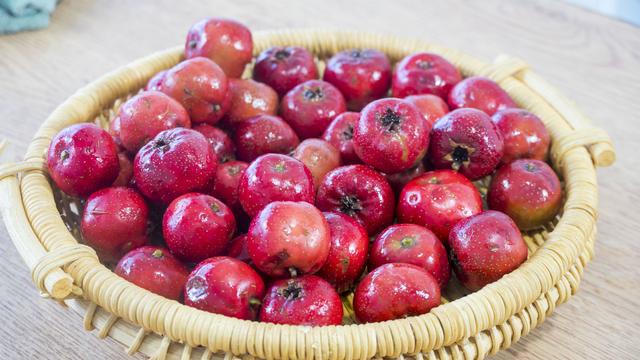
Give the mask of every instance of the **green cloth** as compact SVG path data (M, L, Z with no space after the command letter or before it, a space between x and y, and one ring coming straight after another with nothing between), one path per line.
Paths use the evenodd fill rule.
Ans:
M0 0L0 34L8 34L26 30L31 30L43 28L48 26L50 15L55 8L57 0Z

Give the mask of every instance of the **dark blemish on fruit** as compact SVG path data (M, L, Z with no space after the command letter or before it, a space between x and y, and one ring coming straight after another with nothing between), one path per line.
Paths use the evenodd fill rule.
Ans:
M279 60L283 60L287 58L291 55L290 51L287 49L280 49L282 50L278 50L275 54L275 58Z
M468 150L460 146L456 146L458 147L455 147L452 153L452 157L454 170L458 170L461 166L463 164L469 161L469 154Z
M197 40L191 40L188 45L190 49L195 49L197 46Z
M427 70L432 68L433 66L433 64L431 62L422 60L420 60L416 62L416 64L420 69Z
M70 154L68 150L62 150L60 154L60 157L61 161L64 161L69 158Z
M340 200L340 205L339 210L344 213L350 216L354 216L363 209L363 208L358 198L352 195L345 195Z
M212 104L212 111L216 113L220 111L221 110L221 106L218 104Z
M302 286L301 288L297 281L293 280L289 280L286 287L278 289L278 293L282 296L284 297L288 300L294 300L300 298L302 295Z
M152 254L153 257L159 259L163 257L164 255L163 251L159 249L157 249L153 251Z
M345 258L340 259L340 262L343 274L344 273L346 273L349 267L350 261L348 257L343 257Z
M397 132L399 129L401 122L402 124L402 119L401 115L394 111L390 108L387 108L383 114L378 116L380 121L381 121L382 125L387 131L392 132Z
M530 172L534 172L537 168L534 163L528 162L524 165L525 170L526 170Z
M415 244L415 238L410 236L407 236L400 240L400 246L405 249L413 247Z
M321 88L317 86L317 88L306 88L303 94L305 100L310 101L317 101L321 100L324 96L324 94Z
M348 124L346 129L341 133L341 136L343 140L352 140L354 133L354 128L352 124Z
M266 262L268 264L273 264L274 268L279 266L287 260L290 256L286 249L284 249L269 258L268 258Z
M350 56L354 58L359 58L363 57L363 53L359 50L355 49L350 52Z
M193 96L193 93L189 88L185 87L183 89L184 94L188 96Z
M169 144L169 143L166 139L162 138L159 139L154 142L154 147L160 149L165 150L168 148Z

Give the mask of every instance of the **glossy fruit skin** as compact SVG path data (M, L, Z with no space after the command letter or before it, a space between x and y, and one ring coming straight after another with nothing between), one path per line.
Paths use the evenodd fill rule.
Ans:
M299 47L287 46L289 47L273 47L264 51L258 56L254 67L253 78L272 87L281 97L296 86L309 80L318 79L318 74L313 55L306 49Z
M298 145L300 141L293 129L279 117L268 115L259 115L237 124L234 135L234 139L237 149L237 156L239 160L250 162L262 155L270 153L276 153L287 154L292 152Z
M284 277L290 275L312 274L318 271L327 259L330 248L330 230L327 222L321 212L312 205L305 202L277 201L269 204L265 207L253 218L247 234L247 251L253 263L259 270L272 277Z
M492 120L496 125L503 137L504 141L504 154L502 158L502 163L507 164L514 160L524 158L534 159L543 161L547 161L550 142L550 136L546 128L540 119L534 114L525 110L519 109L507 109L496 112L492 117Z
M409 169L402 172L391 174L386 174L385 176L387 180L393 189L395 194L399 195L406 184L407 184L412 180L422 175L426 170L423 162L418 162L416 165Z
M313 204L315 197L315 189L312 174L303 163L291 157L280 154L266 154L252 162L241 177L238 189L239 200L244 210L249 216L253 217L268 204L274 201L301 201Z
M502 135L487 114L475 109L466 108L454 110L436 122L431 132L429 153L432 164L438 169L454 169L472 180L476 180L492 173L500 161L504 153L504 145Z
M385 173L395 173L407 170L423 159L426 153L429 143L429 133L432 127L425 122L422 115L415 106L400 99L388 98L374 101L366 106L362 111L359 119L354 129L353 143L356 154L367 164Z
M355 282L361 275L365 267L367 259L369 244L369 239L366 230L354 219L342 213L336 212L325 212L323 214L328 224L330 232L330 249L329 254L324 264L317 274L334 286L339 293L351 290Z
M362 323L377 322L424 314L440 304L440 289L435 278L424 269L414 265L402 263L391 263L380 266L365 276L355 289L353 304L357 320Z
M336 116L346 111L346 105L344 97L337 88L327 82L319 80L310 80L296 86L283 97L281 102L280 111L282 118L293 128L300 138L304 138L320 137L328 126Z
M325 176L318 190L316 198L316 206L323 211L336 211L344 213L356 219L367 231L369 235L374 234L392 223L394 216L395 197L392 189L384 177L366 165L349 165L334 169Z
M503 212L511 217L520 229L527 230L539 227L553 220L562 206L562 190L560 181L551 167L542 161L530 159L520 159L500 167L492 179L487 198L490 209Z
M421 94L419 95L413 95L405 97L404 100L409 102L415 105L423 115L425 119L432 127L435 122L449 112L449 108L446 102L440 97L430 94Z
M47 153L47 163L49 175L59 189L71 196L85 197L97 190L111 185L117 178L119 171L118 149L111 135L94 124L83 123L70 126L60 131L52 140Z
M229 135L219 128L206 124L199 124L192 129L202 134L207 140L211 146L219 164L224 163L235 159L235 145Z
M313 326L341 325L343 316L343 307L339 296L329 283L317 276L311 275L305 275L298 278L277 280L271 286L266 293L260 313L260 321L268 323Z
M245 320L256 320L261 300L266 292L264 282L258 273L246 263L230 257L221 256L207 259L201 262L189 275L184 291L185 305L210 312Z
M121 151L125 151L120 138L120 120L117 116L109 123L109 127L108 132L112 137L113 141L114 141L119 152Z
M229 91L231 95L231 105L226 114L226 118L232 125L258 115L276 115L279 99L277 93L272 88L265 84L249 79L245 80L237 79L229 79Z
M121 152L118 155L119 164L120 170L116 179L112 184L112 186L129 186L131 182L133 175L133 163L125 153Z
M245 25L233 20L222 18L215 18L213 17L204 19L193 25L188 32L185 48L185 57L189 59L197 57L204 57L212 60L219 65L228 77L233 78L239 78L242 74L247 63L251 61L253 49L253 43L251 31Z
M246 245L247 236L246 234L242 234L233 238L229 244L226 251L226 256L232 257L244 262L251 265L251 259L249 256Z
M144 145L162 131L178 127L191 128L191 123L188 113L180 103L163 93L156 91L146 91L135 96L124 103L118 112L118 116L120 124L119 136L123 147L127 149L131 154L135 154Z
M196 57L179 63L168 71L161 85L161 91L180 102L187 111L193 123L200 123L204 122L213 125L221 119L230 106L231 97L228 91L228 79L224 72L215 62L203 57Z
M448 261L448 255L446 249L435 234L423 226L412 224L394 224L385 229L378 235L373 243L369 256L369 268L374 269L389 263L406 263L415 265L424 269L434 277L441 289L449 282L451 270Z
M466 178L453 170L437 170L428 172L408 183L403 189L399 197L397 209L398 221L402 223L411 223L423 226L431 230L446 246L450 230L460 220L482 212L482 202L480 194L473 184Z
M332 144L335 148L339 150L342 163L345 164L356 164L362 162L354 150L353 139L354 129L360 117L360 113L354 112L345 112L340 114L332 121L324 132L322 138Z
M323 76L323 80L332 84L341 91L344 96L347 103L347 109L354 111L359 111L367 104L384 96L389 88L391 81L391 66L389 60L385 54L380 51L372 49L351 49L337 53L328 60Z
M453 86L460 82L462 78L457 68L452 64L440 56L432 53L423 52L409 55L396 64L392 79L392 97L403 98L410 95L427 94L432 94L442 98L446 98Z
M472 291L476 291L488 284L498 280L504 275L514 270L527 259L527 247L516 224L506 215L497 211L490 210L462 220L455 225L450 234L449 239L451 263L458 279L466 288Z
M315 188L317 189L325 175L330 171L341 165L340 157L340 153L335 147L325 140L312 138L302 141L297 147L292 156L302 162L308 168L312 175Z
M230 207L236 216L237 217L243 211L239 201L238 192L241 177L249 166L248 163L240 161L229 161L218 166L215 177L213 188L211 194L225 203L229 207Z
M160 91L163 82L167 72L167 70L162 70L154 75L154 76L150 78L147 84L144 89L144 90L149 91Z
M176 198L168 207L164 214L162 223L163 235L167 246L173 255L185 262L198 262L213 256L221 254L225 249L232 238L236 227L236 222L232 212L223 202L209 195L197 193L189 193Z
M109 187L93 193L88 199L83 210L80 226L84 242L94 248L103 262L114 263L123 255L129 251L144 245L148 242L147 231L147 224L149 217L149 209L143 197L134 189L123 187Z
M156 294L160 295L172 300L180 301L182 297L186 281L189 274L189 269L172 255L167 249L155 246L144 246L139 248L132 250L120 259L114 271L117 275L134 284Z
M146 197L155 202L167 204L180 195L190 192L203 190L215 174L218 162L209 143L204 136L195 130L182 128L176 128L161 132L151 141L141 148L134 160L134 179L137 187Z
M474 108L482 111L491 116L498 111L510 108L518 107L511 97L495 82L487 78L478 76L474 76L465 79L458 83L449 93L448 102L451 109L466 108Z

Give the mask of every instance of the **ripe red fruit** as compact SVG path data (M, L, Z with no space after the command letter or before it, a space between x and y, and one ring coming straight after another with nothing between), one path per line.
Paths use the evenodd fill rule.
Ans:
M358 111L370 102L385 96L390 85L391 79L391 66L389 60L385 54L377 50L371 49L352 49L337 53L328 60L324 74L323 79L338 88L344 96L347 103L347 107L351 110Z
M315 275L306 275L298 278L277 280L271 286L266 293L260 313L260 321L268 323L313 326L339 325L342 323L343 311L342 303L339 296L329 283Z
M481 110L490 116L501 110L508 108L513 108L518 107L511 97L496 83L488 78L477 76L464 79L453 88L449 94L448 101L449 105L452 109L463 108L473 108Z
M48 150L47 159L47 164L50 176L59 189L69 195L84 197L99 189L109 186L116 180L119 172L118 148L110 134L93 124L84 123L70 126L62 130L53 138Z
M278 95L272 88L265 84L251 80L229 79L229 90L231 98L231 105L226 114L227 120L232 124L237 123L258 115L275 115L278 105Z
M147 84L144 89L146 91L160 91L161 89L162 82L163 82L167 72L167 70L162 70L154 75L154 76L150 78Z
M188 268L175 258L165 248L154 246L143 246L127 253L118 263L114 271L117 275L134 284L149 291L173 300L180 301L189 272Z
M206 124L199 124L192 129L202 134L207 140L211 146L214 153L219 163L223 163L235 159L235 146L229 135L219 128Z
M362 273L366 264L369 244L369 240L366 230L356 221L352 218L344 214L336 212L325 212L323 214L328 224L330 232L330 247L329 254L324 264L317 274L329 282L341 293L350 290L355 282Z
M442 169L455 169L473 181L490 174L496 168L502 157L504 149L502 136L488 115L478 110L465 108L452 111L436 122L431 132L431 136L429 152L431 161L435 167Z
M121 151L118 155L119 164L120 170L118 176L114 182L113 182L112 186L129 186L130 183L133 176L133 164L127 155Z
M222 201L233 210L237 217L243 211L239 201L238 191L240 180L249 164L241 161L229 161L218 166L215 177L212 195Z
M221 119L230 106L230 97L228 91L228 80L222 69L216 63L206 58L199 57L183 61L172 68L168 71L161 85L161 91L180 102L187 111L193 123L205 122L213 125Z
M308 168L312 175L315 188L319 186L326 173L340 166L340 153L335 147L326 141L319 139L306 139L300 143L294 152L293 157L299 160Z
M203 261L193 270L189 276L184 290L185 304L198 309L231 317L247 320L255 320L258 314L258 310L265 292L265 284L257 272L247 264L234 258L221 256L210 258Z
M423 115L425 119L430 125L430 129L435 122L449 112L449 107L443 99L435 95L429 94L423 94L419 95L413 95L405 97L404 100L409 102L415 105Z
M479 192L467 178L452 170L439 170L426 173L408 183L403 189L399 197L397 212L399 223L412 223L424 226L434 232L443 243L447 243L451 228L460 220L482 212L482 202Z
M320 211L310 204L305 202L277 201L269 204L253 218L247 234L247 249L252 261L259 270L272 277L281 277L289 275L311 274L316 272L321 268L328 256L330 247L330 231L327 222Z
M400 99L388 98L375 101L369 104L362 110L361 115L354 129L353 145L356 153L366 164L386 173L395 173L409 169L424 158L429 142L429 133L431 126L425 122L422 115L415 106Z
M286 155L276 154L267 154L260 157L250 164L241 178L238 190L239 200L243 208L248 215L253 217L268 204L274 201L302 201L310 203L314 203L315 190L312 175L303 163Z
M109 127L108 132L112 137L118 149L118 151L123 151L125 150L122 144L119 133L120 133L120 120L117 116L109 123Z
M247 249L246 244L247 234L241 234L232 239L227 248L226 255L227 256L235 258L246 263L251 264L251 257L250 259Z
M153 201L167 204L180 195L190 192L203 190L216 173L217 160L210 145L204 136L198 132L190 129L179 128L162 131L151 141L141 148L134 160L134 177L136 185L145 196Z
M404 58L396 65L392 79L392 97L403 98L410 95L425 94L432 94L444 98L448 95L451 88L459 82L462 78L457 68L447 60L436 54L423 52L409 55Z
M299 145L299 138L290 126L280 118L276 116L266 115L260 115L240 123L236 126L234 140L237 147L237 156L241 160L250 162L262 155L269 153L278 153L287 154L293 151Z
M385 175L387 180L393 189L396 195L399 195L405 185L415 178L419 177L421 175L425 172L425 167L423 162L418 162L416 165L409 169L402 172L391 174Z
M354 112L344 112L336 117L330 124L324 132L322 138L332 144L337 149L340 151L341 161L345 164L350 164L361 163L360 159L355 152L353 144L353 139L354 129L360 117L360 113Z
M496 125L503 137L504 141L504 154L502 158L502 163L506 164L514 160L522 158L527 158L545 161L547 160L550 141L550 135L541 120L534 114L522 109L506 109L495 113L492 117L492 120Z
M123 255L133 249L144 245L148 242L147 233L147 224L149 216L149 209L143 197L133 189L124 187L110 187L95 192L88 198L83 210L80 227L84 241L96 250L102 261L107 262L115 262Z
M205 57L211 59L220 66L227 76L233 78L237 78L241 76L246 64L250 62L252 58L253 46L252 36L250 31L245 25L233 20L221 18L206 18L193 25L188 32L185 48L185 57L189 59L197 57Z
M346 111L346 104L343 96L337 88L327 82L319 80L310 80L295 87L286 94L282 99L280 111L283 118L295 131L302 138L320 137L327 127L336 116Z
M356 288L353 302L356 318L363 323L384 321L424 314L440 304L440 289L435 278L424 269L414 265L402 263L391 263L379 267L366 275Z
M366 165L349 165L334 169L325 176L318 190L316 201L316 206L323 211L338 211L346 214L354 218L367 230L368 234L374 234L392 223L394 216L395 197L392 189L384 177Z
M476 291L488 284L498 280L504 275L514 270L527 259L527 247L515 223L506 215L497 211L490 210L462 220L455 225L449 236L451 263L457 277L466 288L472 291Z
M253 73L253 78L270 86L277 92L279 96L283 96L296 86L306 81L319 78L313 55L306 49L299 47L272 47L262 52L257 58Z
M510 216L521 229L528 230L542 226L553 220L562 206L562 193L561 184L557 176L551 167L542 161L530 159L520 159L500 167L493 177L490 185L487 199L490 208L503 212Z
M135 96L124 103L118 112L120 127L119 136L123 147L127 149L130 153L134 154L149 141L162 131L178 127L191 127L191 122L188 113L180 103L163 93L156 91L147 91Z
M434 277L441 289L448 283L451 272L446 249L434 233L422 226L411 224L394 224L381 232L374 241L369 257L369 263L371 270L388 263L404 263L416 265L424 269Z

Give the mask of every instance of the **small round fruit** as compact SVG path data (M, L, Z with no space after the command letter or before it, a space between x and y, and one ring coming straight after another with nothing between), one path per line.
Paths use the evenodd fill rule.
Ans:
M275 115L277 110L279 100L277 94L272 88L265 84L249 79L245 80L235 79L229 79L229 90L231 98L231 104L230 109L226 112L226 117L231 124L237 123L258 115Z
M221 119L230 106L230 97L228 91L228 80L222 69L214 62L206 58L197 57L179 63L168 71L161 85L161 91L180 102L187 111L193 123L205 122L213 125Z
M84 241L96 250L101 260L108 263L115 262L123 255L129 251L144 245L148 242L147 233L147 224L149 217L149 209L143 197L133 189L124 187L110 187L95 192L89 196L83 210L80 227Z
M291 275L311 274L316 272L322 267L328 256L330 248L330 229L322 213L311 204L304 202L278 201L269 204L253 218L247 234L247 249L253 263L259 270L272 277L280 277Z
M238 190L239 201L247 214L252 217L270 203L276 201L301 201L313 204L315 196L315 191L312 174L303 163L291 157L280 154L266 154L252 162L241 177Z
M185 304L201 310L245 320L256 320L261 302L265 292L265 285L259 274L247 264L239 260L229 257L221 256L207 259L203 261L189 274L184 291Z
M235 258L246 263L251 264L251 259L249 256L246 245L247 239L247 234L241 234L232 239L227 248L226 254L225 255L230 257Z
M149 91L160 91L162 83L163 82L167 72L167 70L162 70L154 75L154 76L150 78L144 90Z
M449 93L448 102L451 109L466 108L474 108L482 111L491 116L498 111L510 108L518 107L511 97L495 82L487 78L478 76L474 76L465 79L458 83Z
M432 127L425 122L422 115L415 106L400 99L388 98L375 101L367 105L363 110L354 130L353 143L354 149L359 158L369 165L385 173L397 173L411 168L425 156L429 141L429 133Z
M253 78L270 86L277 92L279 96L283 96L296 86L309 80L318 79L318 74L313 55L306 49L299 47L273 47L264 51L258 56L254 67Z
M407 184L412 180L422 175L425 171L425 167L423 162L418 162L416 165L409 169L402 172L391 174L385 175L387 180L393 189L396 195L399 195L403 188Z
M343 316L343 307L339 296L330 284L324 280L314 275L307 275L291 279L284 279L275 281L268 290L264 298L260 314L260 321L268 323L311 326L318 326L341 325Z
M120 123L120 127L119 136L123 147L127 149L131 154L135 154L138 150L162 131L178 127L183 127L187 128L191 127L191 123L188 113L180 103L163 93L156 91L147 91L135 96L124 103L118 112L118 116Z
M215 177L212 195L222 201L231 208L236 216L243 211L239 201L238 190L241 178L249 164L241 161L229 161L218 166Z
M172 300L180 301L189 272L188 268L179 261L164 248L155 246L143 246L127 253L118 263L114 271L117 275L134 284L149 291Z
M389 60L385 54L380 51L372 49L352 49L340 52L331 57L327 63L326 68L324 72L323 79L338 88L344 96L349 109L355 111L360 111L367 103L385 96L390 85L391 79L391 66Z
M458 171L472 180L477 180L493 172L503 156L504 148L502 136L489 116L481 111L474 109L465 108L452 111L436 122L431 132L431 136L429 152L431 161L436 168L443 169L452 169Z
M522 109L506 109L495 113L492 117L492 120L496 125L503 137L504 141L504 154L502 158L502 163L507 164L515 159L527 158L545 161L547 160L550 141L550 135L541 120L534 114Z
M350 290L355 282L360 276L365 268L369 244L369 239L366 230L356 221L352 218L344 214L336 212L327 212L323 214L328 224L330 232L330 247L329 254L326 261L317 274L333 285L337 290L340 293Z
M307 139L301 142L293 153L293 157L304 163L311 173L312 174L315 188L319 186L326 173L340 166L340 154L338 150L325 140L317 139Z
M155 202L167 204L180 195L190 192L203 190L214 176L217 168L217 160L209 143L203 135L194 130L182 128L176 128L161 132L151 141L141 148L134 160L134 178L136 185L145 196Z
M443 245L433 232L422 226L413 224L394 224L381 232L376 238L372 246L369 258L369 263L371 270L388 263L404 263L416 265L424 269L432 275L436 280L440 288L443 288L449 281L451 269L448 260L447 251Z
M551 167L542 161L529 159L520 159L500 167L493 177L490 185L487 199L490 208L503 212L511 217L520 229L527 230L533 229L546 224L553 220L562 206L562 193L561 184L557 176Z
M322 138L332 144L337 149L340 151L341 161L345 164L354 164L362 162L354 150L353 139L354 129L360 117L360 113L354 112L344 112L336 117L330 124L324 132Z
M202 134L207 140L211 146L219 164L235 159L235 146L229 135L219 128L206 124L199 124L192 129Z
M427 94L432 94L442 98L446 98L452 87L458 83L462 78L457 68L447 60L436 54L423 52L409 55L404 58L396 65L392 79L392 97L403 98L410 95Z
M337 88L327 82L319 80L310 80L299 85L288 92L282 99L280 110L282 117L295 131L302 138L320 137L324 131L336 116L346 111L346 104L343 96Z
M234 139L237 149L237 155L240 160L249 162L264 154L273 153L289 154L299 145L299 138L291 127L279 117L268 115L259 115L237 124L235 131Z
M429 94L422 94L420 95L413 95L405 97L404 100L409 102L415 105L423 115L425 119L430 125L431 128L435 122L449 112L449 108L446 102L441 98L435 95Z
M211 59L220 66L227 76L234 78L239 78L242 74L247 63L251 61L253 49L253 42L251 32L245 25L233 20L221 18L206 18L193 25L188 32L185 48L185 57L189 59L197 57L205 57Z
M384 177L366 165L350 165L337 168L327 173L318 189L316 200L316 206L323 211L338 211L346 214L354 218L367 230L368 234L374 234L392 223L394 216L395 197L392 189Z
M389 263L381 266L366 275L356 288L353 303L356 317L360 323L377 322L424 314L440 304L440 289L435 278L424 269L414 265L402 263Z
M118 153L118 157L120 169L118 176L114 182L113 182L112 186L128 186L131 182L133 175L133 164L125 152Z
M498 280L504 275L511 272L520 266L527 258L527 247L516 224L506 215L497 211L489 210L479 214L462 220L454 226L449 236L449 240L451 263L458 279L469 290L476 291L488 284Z
M236 222L232 212L223 202L211 196L197 193L189 193L176 198L168 207L163 216L162 227L163 236L167 246L173 255L184 261L191 262L198 262L213 256L221 254L225 249L232 238L236 227Z
M397 211L398 221L402 223L411 223L421 225L432 231L443 243L447 245L450 230L460 220L482 212L482 202L480 194L473 184L466 178L453 170L438 170L426 173L408 183L403 189L399 197Z

